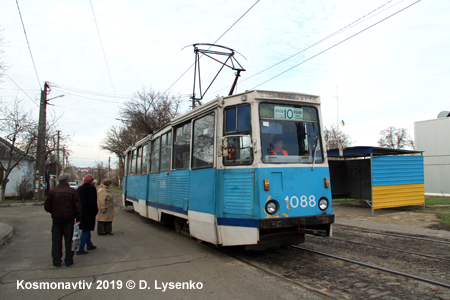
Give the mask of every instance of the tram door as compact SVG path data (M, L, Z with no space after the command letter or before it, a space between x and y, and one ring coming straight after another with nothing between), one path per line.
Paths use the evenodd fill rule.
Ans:
M225 121L224 132L224 137L222 141L223 171L221 181L222 195L221 204L221 211L223 217L254 218L255 210L254 206L255 188L255 169L250 167L253 162L253 153L251 133L250 112L250 104L229 107L224 110L224 117Z

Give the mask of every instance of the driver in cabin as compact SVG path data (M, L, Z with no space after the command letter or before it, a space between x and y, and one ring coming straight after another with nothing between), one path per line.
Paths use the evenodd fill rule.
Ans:
M289 153L285 150L282 150L283 145L283 141L280 139L275 139L274 142L274 149L270 150L270 154L277 155L282 155L287 156L288 154Z

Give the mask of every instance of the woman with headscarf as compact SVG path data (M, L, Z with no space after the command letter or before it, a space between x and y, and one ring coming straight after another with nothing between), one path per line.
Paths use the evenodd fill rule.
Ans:
M112 183L110 179L106 179L101 184L97 194L98 208L99 210L97 216L97 231L98 235L113 235L112 230L112 221L116 220L115 215L114 206L112 192L111 194L110 187L111 183Z
M80 228L82 231L80 238L80 244L79 248L76 253L77 255L84 254L89 253L83 249L87 246L87 250L94 250L97 248L93 244L91 240L91 231L94 231L95 227L95 222L96 216L98 212L97 201L97 192L96 188L91 184L94 180L93 175L87 174L83 179L83 185L78 188L77 191L81 202L82 218L81 216Z

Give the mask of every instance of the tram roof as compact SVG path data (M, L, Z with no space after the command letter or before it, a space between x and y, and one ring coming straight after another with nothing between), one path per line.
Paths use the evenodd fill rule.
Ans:
M160 133L165 132L167 128L181 124L191 119L193 115L201 115L218 106L221 106L225 103L226 99L240 97L243 101L247 101L248 96L260 100L265 99L269 100L290 101L299 101L316 104L320 104L320 97L318 96L303 93L280 91L258 90L252 90L241 93L228 96L220 96L202 105L195 108L190 111L171 120L170 124L159 130L155 133L149 135L137 142L131 148L144 144ZM126 152L130 150L132 149L127 149Z

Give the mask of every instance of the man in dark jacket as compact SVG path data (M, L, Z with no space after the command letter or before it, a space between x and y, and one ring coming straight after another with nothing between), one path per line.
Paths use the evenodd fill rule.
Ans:
M57 267L61 267L62 257L62 239L64 236L65 248L65 258L64 260L67 267L73 264L72 240L74 225L74 218L79 223L81 216L81 204L76 190L70 187L68 183L69 175L63 172L59 177L59 185L48 192L48 194L44 206L45 210L51 214L53 220L52 231L52 253L53 265Z
M84 250L86 244L88 250L93 250L97 248L95 247L91 241L91 233L95 228L96 216L98 212L97 199L97 192L95 187L92 183L94 179L92 175L88 174L83 179L84 184L77 189L78 194L81 202L82 216L80 226L82 232L80 240L80 246L77 252L77 255L83 254L87 254L88 252Z

